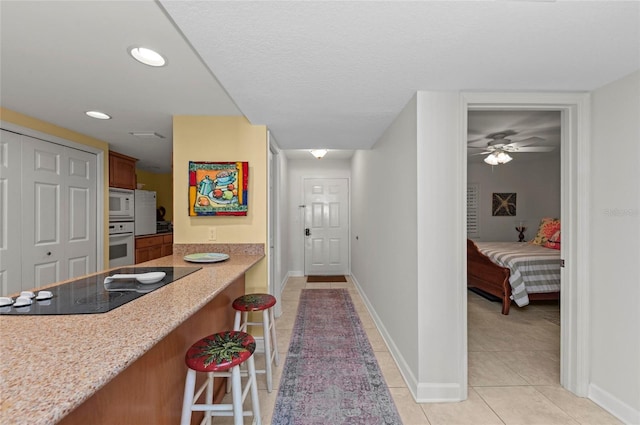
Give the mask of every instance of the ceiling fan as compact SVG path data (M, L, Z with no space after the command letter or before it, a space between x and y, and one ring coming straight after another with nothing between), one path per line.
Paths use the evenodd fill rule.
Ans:
M545 139L538 137L531 137L517 141L513 141L507 137L513 136L519 133L513 130L504 130L506 131L495 132L488 135L484 138L468 142L468 148L471 155L488 155L484 160L487 164L494 165L505 164L513 159L508 153L547 152L553 151L555 147L547 146L529 146L533 144L543 142Z

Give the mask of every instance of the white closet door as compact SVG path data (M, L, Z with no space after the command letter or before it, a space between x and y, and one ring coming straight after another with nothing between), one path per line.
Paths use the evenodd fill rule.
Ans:
M69 275L65 258L64 235L68 232L66 216L67 194L63 187L63 163L64 147L56 144L44 142L24 135L22 139L23 190L22 194L23 266L23 282L28 286L31 282L36 288L64 279Z
M21 262L21 215L20 208L21 168L21 135L0 129L0 297L22 291Z
M54 282L84 275L96 271L97 239L96 229L97 221L97 190L96 155L22 135L22 273L23 287L40 287Z
M67 233L62 235L65 240L66 261L69 278L77 277L85 275L96 270L97 251L96 242L96 223L97 219L96 208L97 199L96 194L97 183L96 168L96 156L89 153L65 147L63 174L66 178L64 188L68 194L62 198L67 202L66 209L67 213L63 219L67 221L66 225Z

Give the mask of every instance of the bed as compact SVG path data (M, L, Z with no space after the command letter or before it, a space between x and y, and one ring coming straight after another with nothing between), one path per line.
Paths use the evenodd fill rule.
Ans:
M529 301L544 300L558 300L560 293L560 266L561 262L559 250L524 242L477 242L467 239L467 287L476 288L501 299L502 303L502 314L508 315L512 299L520 307L527 305Z

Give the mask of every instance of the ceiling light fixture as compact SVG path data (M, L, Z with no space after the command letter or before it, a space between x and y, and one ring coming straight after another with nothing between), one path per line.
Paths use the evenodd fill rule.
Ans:
M157 67L163 67L166 63L166 59L162 55L155 51L147 48L141 47L134 47L129 49L129 52L133 58L142 63L150 66Z
M98 111L86 111L85 114L90 117L97 119L106 120L108 120L112 118L111 116L105 113Z
M137 137L146 138L158 138L163 139L166 137L156 132L146 132L142 131L144 132L132 132L128 133L130 134Z
M501 150L497 150L488 155L484 160L484 162L490 165L496 165L505 164L511 161L513 158L505 152Z
M311 150L310 152L315 158L320 159L324 157L326 155L327 151L326 149L314 149L316 150Z

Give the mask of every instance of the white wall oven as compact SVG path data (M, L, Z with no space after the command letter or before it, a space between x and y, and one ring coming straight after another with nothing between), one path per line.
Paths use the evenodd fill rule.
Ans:
M134 199L134 191L132 190L116 188L109 188L109 222L122 221L134 221L134 210L135 206Z
M127 222L110 222L109 227L109 268L128 266L135 264L135 256L134 221L129 221Z

